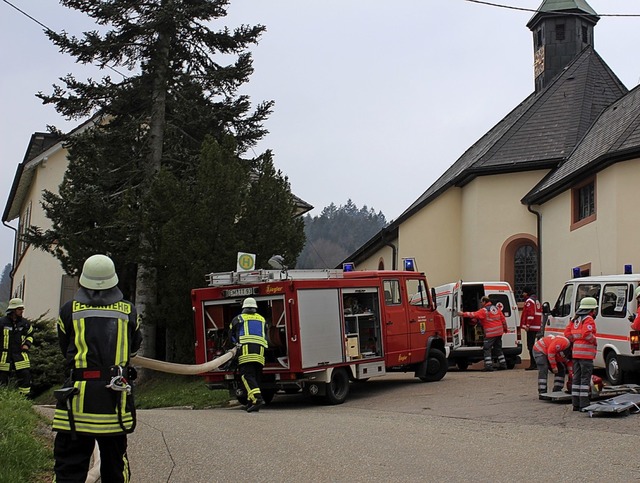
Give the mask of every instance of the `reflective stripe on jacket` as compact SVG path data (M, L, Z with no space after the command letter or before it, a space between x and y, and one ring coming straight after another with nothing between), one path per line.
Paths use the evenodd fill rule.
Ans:
M580 315L569 321L563 334L573 343L572 354L573 359L587 359L594 360L597 350L597 338L595 320L589 315Z
M269 346L266 337L266 321L262 316L256 313L242 313L233 319L231 323L231 339L233 343L238 343L242 345L241 351L237 361L240 364L251 362L256 362L264 365L265 361L264 354L264 350Z
M66 359L66 366L69 371L80 369L99 369L106 372L113 366L127 367L131 358L139 349L141 342L140 323L134 306L129 302L121 300L107 306L92 306L72 300L61 307L58 322L58 336L61 349ZM121 434L131 432L135 425L133 396L125 391L115 391L107 386L111 380L101 378L94 380L66 380L65 387L74 386L80 391L71 401L75 432L96 435ZM72 431L66 406L59 402L54 413L53 429L59 431Z
M542 307L538 299L533 295L526 299L522 310L520 327L532 331L538 331L541 329L542 317Z

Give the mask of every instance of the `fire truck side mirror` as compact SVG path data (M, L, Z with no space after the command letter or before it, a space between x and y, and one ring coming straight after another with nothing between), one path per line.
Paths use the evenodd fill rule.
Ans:
M434 311L435 310L437 309L436 296L436 292L434 287L431 287L431 307Z

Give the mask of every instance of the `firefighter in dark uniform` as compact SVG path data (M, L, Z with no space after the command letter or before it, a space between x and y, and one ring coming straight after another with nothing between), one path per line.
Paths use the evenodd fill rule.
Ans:
M60 347L65 358L70 377L55 395L58 400L53 421L53 430L57 432L54 445L55 469L55 482L85 482L87 475L91 456L97 441L100 452L100 472L102 482L129 482L130 470L127 455L127 435L135 429L135 411L131 388L134 371L129 367L130 359L138 351L142 340L138 316L133 304L123 299L123 295L117 286L118 280L113 261L105 255L93 255L85 261L79 282L80 286L73 299L61 307L57 324Z
M259 411L265 403L260 390L260 381L265 360L264 353L268 345L266 337L266 325L265 320L257 311L257 304L254 298L249 297L243 301L242 312L231 321L230 328L230 338L233 343L240 346L238 350L238 362L241 379L246 390L248 399L247 412Z
M2 333L2 343L0 355L0 386L8 384L10 372L14 368L18 382L18 391L25 396L29 396L31 384L30 363L28 352L33 342L33 328L29 322L23 318L24 304L21 298L14 298L9 301L5 317L0 318L0 329Z

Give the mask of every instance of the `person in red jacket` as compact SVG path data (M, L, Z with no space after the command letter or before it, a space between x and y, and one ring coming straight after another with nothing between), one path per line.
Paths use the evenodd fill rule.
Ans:
M483 371L493 371L493 356L497 357L499 364L498 370L507 369L506 360L502 348L502 335L508 331L505 317L500 308L493 305L489 297L483 296L481 299L482 308L475 312L458 312L459 317L472 318L481 324L484 332L483 353L484 363L484 367Z
M635 289L635 295L638 307L636 315L634 320L632 321L631 330L640 331L640 286Z
M554 375L553 392L562 391L565 381L565 373L572 373L571 348L570 340L563 336L548 335L536 341L533 348L533 352L538 371L538 394L541 395L547 392L547 378L549 369Z
M542 308L539 300L530 287L523 287L522 294L525 301L521 315L520 328L526 332L527 336L527 346L530 357L530 364L525 370L536 370L536 362L534 357L533 348L541 328L542 318Z
M573 372L572 387L571 391L573 408L574 411L581 411L590 404L590 388L593 370L593 363L597 350L597 335L594 317L597 311L598 305L597 300L592 297L584 297L581 301L575 317L566 325L564 335L572 344Z

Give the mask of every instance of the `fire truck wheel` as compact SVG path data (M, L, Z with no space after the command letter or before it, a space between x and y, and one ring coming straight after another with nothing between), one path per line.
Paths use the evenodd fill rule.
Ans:
M426 382L440 381L445 375L448 368L448 362L444 353L438 349L430 349L428 358L426 374L419 379Z
M266 404L270 404L272 401L275 395L276 390L268 389L261 389L261 393L262 397Z
M236 389L230 389L229 393L231 397L235 397L240 404L246 406L248 402L248 398L246 392L242 389L238 388Z
M334 405L343 403L346 399L349 391L349 378L345 369L340 368L333 371L331 377L331 381L326 386L326 393L323 400L328 404Z

